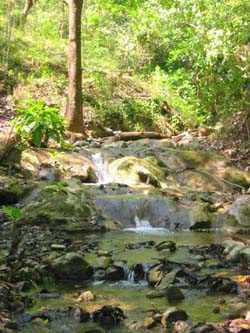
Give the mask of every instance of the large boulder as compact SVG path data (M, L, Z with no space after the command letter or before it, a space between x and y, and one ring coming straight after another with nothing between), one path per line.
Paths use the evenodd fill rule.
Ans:
M227 240L222 243L222 244L224 248L223 255L225 255L227 260L233 262L238 262L240 261L241 253L246 247L246 245L242 242L231 240Z
M188 208L178 206L175 201L168 197L153 193L145 194L131 193L118 195L114 194L110 195L105 194L97 195L94 201L96 208L101 211L103 215L112 220L117 221L124 227L134 227L143 226L143 223L147 220L152 227L161 227L174 230L176 226L186 228L190 228L190 220L188 212Z
M237 198L232 205L229 211L229 215L234 216L238 224L243 227L249 227L250 225L250 196L243 196L238 198Z
M143 158L139 158L132 156L126 156L116 160L110 164L110 170L112 170L113 177L113 181L118 183L133 184L143 183L149 185L156 187L161 187L161 181L165 179L168 174L167 167L161 164L159 166L159 161L153 156Z
M29 199L24 204L21 210L21 217L18 223L37 225L46 225L53 229L75 232L82 231L88 232L104 230L115 228L114 224L103 217L92 203L92 199L90 195L87 187L82 186L81 182L76 180L72 180L67 182L58 182L50 183L43 187L40 191L35 193L30 200Z
M240 260L244 267L246 267L248 270L250 267L250 249L249 247L244 249L240 252Z
M7 175L3 172L0 171L0 204L8 205L9 204L14 204L18 202L18 201L32 190L33 186L32 184L28 184L26 183L26 179L20 175L15 175L17 176L13 177Z
M93 270L92 268L84 259L80 254L74 252L70 252L51 261L50 265L51 271L56 278L60 280L69 280L67 279L74 280L87 280L91 278L93 274Z
M189 213L191 225L191 230L206 229L208 229L212 227L214 223L214 216L210 213L208 204L200 204L198 205L193 207Z
M29 172L33 175L43 180L55 180L75 178L85 182L93 183L97 182L96 170L91 160L87 157L79 153L62 151L62 152L55 151L54 149L44 148L30 148L23 151L21 159L21 165L23 169Z

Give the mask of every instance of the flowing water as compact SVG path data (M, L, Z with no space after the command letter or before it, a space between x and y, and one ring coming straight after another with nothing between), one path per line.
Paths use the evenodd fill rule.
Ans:
M230 237L222 231L216 230L204 232L196 232L186 231L172 232L163 228L153 228L150 221L139 215L132 215L133 227L122 230L93 235L87 235L78 234L75 238L98 243L98 248L94 251L85 254L85 259L93 266L98 259L97 251L109 251L112 255L113 262L123 263L124 280L114 282L98 280L87 283L79 280L77 284L49 284L49 291L60 294L62 298L50 300L37 299L35 305L28 311L35 312L44 309L57 309L77 305L77 293L81 290L91 290L96 296L96 300L88 303L80 303L81 307L91 312L105 305L118 306L122 309L127 317L126 324L136 321L141 321L155 311L164 312L168 307L174 305L167 301L166 297L149 298L148 294L154 290L149 286L146 277L148 269L154 264L165 258L179 264L189 264L196 263L195 258L190 255L189 247L208 245L221 242ZM221 322L223 318L223 311L214 314L213 309L218 305L219 295L207 295L206 290L185 288L183 291L185 298L176 305L187 312L191 321L196 322ZM44 321L29 324L23 327L20 333L81 333L86 332L90 333L107 332L95 323L79 324L73 318L62 318L49 323ZM92 154L92 161L97 171L99 185L112 183L113 179L112 173L101 152ZM147 244L156 244L164 241L171 241L177 244L177 251L172 253L156 250L155 246L147 246ZM211 267L206 269L206 273L215 273L220 276L230 276L233 272L213 266L213 261ZM109 332L118 333L125 333L129 332L125 325L113 329ZM136 265L140 265L142 273L140 279L136 278L135 271ZM159 327L147 331L149 332L162 333L167 331ZM226 302L232 296L222 295ZM136 332L146 332L140 329Z
M119 306L125 313L128 318L127 322L139 321L148 316L156 309L163 312L169 306L174 305L167 302L165 297L150 299L146 295L153 290L148 284L145 278L148 267L158 259L165 256L152 248L138 248L131 246L152 241L157 242L169 240L174 241L179 249L167 258L176 262L185 262L190 261L190 255L187 245L206 245L224 240L228 237L221 232L177 232L173 233L163 229L157 232L151 227L148 222L142 221L141 222L137 216L136 220L138 229L142 232L135 232L130 230L116 231L106 233L102 235L92 235L86 238L99 242L98 250L111 251L113 260L126 262L125 271L125 280L115 282L101 281L96 281L89 283L84 282L70 285L64 284L51 285L49 290L63 295L61 299L47 300L37 299L35 305L30 311L40 311L45 308L56 309L77 305L77 292L80 290L91 290L96 296L96 300L89 303L82 303L81 306L88 311L92 312L97 309L105 305ZM185 299L178 303L178 307L184 309L188 314L190 319L197 322L204 321L220 322L223 318L223 314L214 314L213 309L218 303L218 295L207 295L205 290L198 290L184 289ZM100 327L96 324L92 323L84 324L76 323L73 319L63 318L64 319L55 320L50 323L34 323L26 326L20 331L23 333L58 333L69 332L76 333L91 332ZM135 274L133 268L135 264L141 264L145 273L144 277L140 281L135 281ZM97 257L95 253L86 253L85 257L88 262L92 264L96 261ZM125 333L130 331L124 326L110 330L114 333L120 332ZM167 331L158 327L149 331L151 332L165 332ZM217 271L218 274L225 274L225 270ZM86 236L78 235L79 239ZM222 296L226 299L230 296ZM142 329L136 332L144 332Z
M97 172L98 179L97 183L100 184L105 184L112 183L112 175L110 171L108 166L108 162L104 160L104 158L101 152L97 152L99 153L92 154L91 157L92 161L96 168Z

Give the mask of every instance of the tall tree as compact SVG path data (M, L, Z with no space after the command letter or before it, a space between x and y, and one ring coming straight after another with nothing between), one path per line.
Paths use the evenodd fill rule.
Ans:
M83 0L63 0L68 4L69 12L69 44L68 55L69 77L68 90L67 105L65 117L68 124L68 129L72 131L81 133L84 131L83 124L83 109L82 86L82 78L81 55L81 22L82 14Z
M64 3L68 5L69 11L69 38L68 61L69 71L68 89L67 104L66 109L65 118L67 122L67 126L70 131L84 133L83 118L83 109L82 86L82 78L81 55L81 22L82 16L83 0L63 0ZM24 17L26 17L33 6L36 0L25 0L25 4L23 12Z

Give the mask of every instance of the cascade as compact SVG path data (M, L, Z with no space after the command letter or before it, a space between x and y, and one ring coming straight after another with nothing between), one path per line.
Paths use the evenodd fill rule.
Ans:
M92 161L95 166L97 170L98 176L98 184L105 184L110 183L112 182L112 178L109 172L108 163L104 161L103 156L99 151L98 153L92 154L91 157Z
M136 214L135 219L136 228L152 228L152 226L151 226L149 221L147 220L143 220L139 219L139 218Z

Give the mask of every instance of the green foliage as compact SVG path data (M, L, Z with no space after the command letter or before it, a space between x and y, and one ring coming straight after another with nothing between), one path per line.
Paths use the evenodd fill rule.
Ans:
M48 106L42 101L37 101L29 100L26 106L21 106L16 110L20 115L15 118L13 122L14 126L16 130L20 135L23 142L26 143L28 142L33 144L39 148L42 144L47 146L49 138L53 139L57 142L62 142L65 132L65 124L63 118L60 116L59 109L55 107Z
M21 217L21 213L20 209L16 208L10 208L8 207L3 205L2 208L3 212L10 218L13 223L17 222L15 221L17 220Z
M82 24L82 48L84 104L86 109L86 122L97 119L115 130L158 129L163 116L177 131L180 125L172 113L162 114L162 105L166 102L180 113L183 118L188 119L187 123L193 125L204 123L212 123L225 118L240 110L244 112L249 109L250 77L249 73L250 59L249 17L250 5L249 0L146 0L86 0ZM67 9L56 0L37 2L24 25L20 24L23 1L19 0L15 1L3 0L0 6L0 30L6 32L0 35L0 55L1 60L0 79L4 79L7 86L6 90L9 94L13 85L19 85L14 93L18 101L28 96L61 105L64 101L62 97L67 80L67 48L68 16Z

